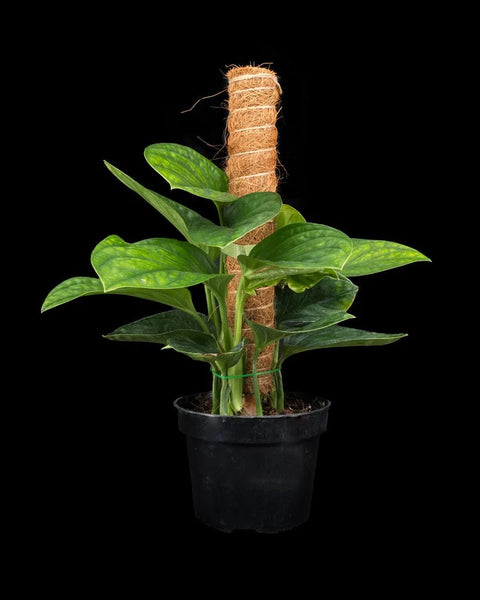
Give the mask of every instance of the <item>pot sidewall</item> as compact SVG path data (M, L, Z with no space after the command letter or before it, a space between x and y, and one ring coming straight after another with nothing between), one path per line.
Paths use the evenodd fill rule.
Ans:
M177 398L174 404L178 411L179 429L186 436L195 513L198 519L205 524L223 531L232 531L236 529L247 529L271 533L290 529L308 520L310 509L320 435L326 430L330 402L324 401L324 405L310 412L264 417L222 416L196 412L185 407L194 396Z

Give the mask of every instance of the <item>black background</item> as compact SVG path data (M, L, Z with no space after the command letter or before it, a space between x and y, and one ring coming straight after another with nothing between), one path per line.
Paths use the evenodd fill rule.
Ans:
M442 377L442 350L435 336L441 252L434 216L451 183L444 162L449 124L440 126L448 100L449 42L426 20L385 21L383 28L371 24L367 15L358 23L335 20L315 29L303 15L269 36L250 34L244 43L239 32L197 31L186 36L165 22L142 33L124 23L87 23L79 29L49 30L32 55L31 76L36 83L26 134L35 156L23 172L34 180L32 234L37 242L33 259L36 297L28 312L35 339L26 352L36 368L28 384L34 404L25 404L34 432L31 519L39 549L46 538L52 546L51 558L68 567L66 558L87 548L93 562L119 554L127 558L153 547L198 550L207 539L218 548L233 548L242 541L260 561L276 552L299 556L302 540L314 540L317 553L342 560L348 555L363 556L367 544L375 560L406 543L411 557L440 536L437 521L440 462L437 415L444 399L437 386ZM279 155L285 170L279 190L285 201L297 207L309 220L334 226L355 237L386 239L412 245L434 261L355 280L361 287L353 308L357 327L384 332L409 332L409 337L388 347L328 350L294 357L283 368L286 388L315 392L332 400L328 432L321 440L317 478L310 522L294 531L271 537L245 533L219 534L200 525L193 516L184 441L177 429L173 400L180 395L210 388L209 367L151 345L110 343L100 335L157 310L147 301L118 297L94 297L79 300L39 316L41 302L52 287L72 275L94 276L88 256L95 243L114 232L129 241L177 234L150 206L115 180L101 164L104 158L146 185L168 195L168 185L143 161L143 147L161 141L187 144L211 158L217 151L204 143L222 146L226 94L202 101L192 112L180 114L197 99L224 90L227 65L271 62L284 90L279 123ZM213 218L210 202L175 191L170 196ZM297 42L287 37L287 25L296 32ZM194 559L209 570L210 558ZM220 166L226 151L218 153Z

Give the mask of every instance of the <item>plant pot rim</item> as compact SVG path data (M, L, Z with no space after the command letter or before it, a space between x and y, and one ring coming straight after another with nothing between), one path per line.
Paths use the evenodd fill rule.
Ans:
M265 415L261 416L253 415L221 415L202 412L192 410L181 405L181 402L186 399L199 395L199 393L195 394L187 394L176 399L173 404L175 408L179 411L197 416L213 419L236 420L253 420L257 421L261 420L268 421L284 419L294 419L317 414L327 411L330 408L331 404L330 400L319 396L314 396L313 399L322 401L323 405L320 407L313 410L289 414L273 415ZM300 392L289 392L295 394ZM211 392L205 392L209 394Z

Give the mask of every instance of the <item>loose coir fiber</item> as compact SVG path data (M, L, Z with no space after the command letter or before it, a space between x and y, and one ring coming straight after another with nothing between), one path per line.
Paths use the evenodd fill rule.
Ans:
M260 191L276 191L278 181L276 172L277 162L277 132L276 123L281 90L276 74L271 69L256 67L234 67L227 72L229 98L228 103L229 116L227 121L228 141L228 156L226 170L229 180L229 192L239 196ZM258 288L256 295L248 298L245 307L245 314L249 319L270 327L274 327L274 287ZM227 257L227 271L236 275L230 284L228 292L228 314L231 327L234 320L236 289L238 285L240 269L238 262L233 257ZM247 245L257 243L274 232L274 223L271 221L240 238L236 243ZM255 414L255 401L253 395L253 378L244 378L244 397L245 411L250 414ZM272 369L273 355L273 346L269 346L258 358L257 371L266 371ZM266 394L273 388L272 374L258 377L260 392ZM247 348L247 360L246 373L252 372L253 343L248 343ZM243 326L243 337L253 340L250 328Z

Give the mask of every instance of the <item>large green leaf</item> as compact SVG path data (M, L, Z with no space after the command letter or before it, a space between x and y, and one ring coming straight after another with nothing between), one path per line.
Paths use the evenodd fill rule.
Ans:
M368 240L352 238L353 245L353 249L351 254L343 269L343 274L349 277L354 276L358 276L371 274L395 268L415 262L424 261L430 261L430 259L416 250L407 246L393 242L378 240Z
M248 255L256 244L247 245L232 243L222 248L222 253L237 259L241 255Z
M112 165L106 162L107 168L123 183L130 189L136 192L165 217L187 240L196 245L222 247L229 245L250 231L274 218L282 206L281 199L278 194L270 192L259 192L244 196L232 205L228 206L224 212L225 226L220 226L205 218L196 212L145 187Z
M149 300L170 306L192 314L196 312L192 299L191 292L187 289L182 288L174 289L159 289L137 288L125 288L119 288L110 293L117 295L125 295Z
M324 278L329 276L334 277L337 275L337 271L330 269L326 269L319 272L309 273L300 272L299 274L291 274L286 278L286 282L290 290L297 294L300 294L311 288Z
M112 174L131 190L137 193L166 218L188 241L192 241L189 234L189 228L196 224L200 224L204 222L214 224L188 208L145 187L123 172L106 161L104 161L106 166Z
M306 221L299 211L293 207L287 204L283 204L279 213L275 219L275 228L280 229L290 224L297 223L305 223Z
M349 319L354 318L351 314L341 311L324 308L318 311L318 320L302 323L285 323L275 328L271 328L249 320L245 319L250 327L254 336L255 348L255 353L257 356L268 346L272 343L291 336L295 336L301 333L314 332L328 328Z
M198 196L220 202L232 202L236 200L236 196L228 193L228 179L224 171L209 160L191 148L179 144L163 143L149 145L145 150L145 157L150 166L170 183L171 189L181 189Z
M233 204L227 206L224 212L224 222L226 227L232 231L232 236L228 242L221 245L225 246L229 243L238 239L246 233L274 218L280 210L282 205L281 197L277 193L271 192L254 192L241 197Z
M248 257L279 267L296 268L303 270L321 270L326 268L337 269L342 269L352 250L352 243L349 237L339 230L323 225L311 223L298 223L285 226L257 244Z
M406 336L406 334L385 334L365 331L347 327L338 326L334 326L314 332L297 334L286 338L282 348L281 363L290 356L302 352L317 349L339 347L384 345L392 343Z
M41 308L41 313L80 297L92 295L104 294L104 289L100 280L96 278L86 277L74 277L64 281L51 290L47 296Z
M244 352L244 348L245 342L243 341L237 345L230 350L225 352L222 352L217 355L216 361L221 362L225 369L228 369L232 367L237 364L242 357ZM213 363L214 361L213 357L206 361Z
M203 251L188 243L170 239L156 238L145 240L130 244L115 235L111 235L97 245L92 254L92 265L102 281L106 292L124 288L157 289L173 289L187 287L206 281L218 275L215 263Z
M196 331L205 333L197 319L191 315L179 310L170 310L147 317L141 319L125 325L118 328L111 333L103 336L108 339L118 341L128 341L156 343L166 345L169 336L175 333L189 331ZM203 315L201 315L202 320L207 324L207 318Z
M106 293L102 283L98 278L84 277L73 277L61 283L52 290L47 296L42 307L42 312L66 303L73 300L84 296L93 295L103 295ZM195 313L191 295L189 290L185 289L173 289L163 290L151 289L119 288L109 294L137 297L153 301L177 308L189 313Z
M221 352L218 348L214 337L210 335L196 331L181 331L171 334L168 338L166 348L171 348L190 357L192 359L213 364L220 361L226 369L235 365L241 358L243 353L244 343L241 343L227 352Z
M278 326L277 328L285 333L293 334L302 332L311 332L326 328L344 321L355 318L353 315L343 311L319 307L317 311L317 317L315 320L295 321L296 320L290 322L286 321Z
M337 279L332 277L324 277L318 284L301 294L296 293L285 287L276 291L275 298L276 322L278 328L300 326L317 321L328 311L346 311L351 305L359 288L346 278Z
M352 243L349 237L340 231L327 226L310 223L299 223L285 226L257 244L252 250L248 256L239 256L238 260L241 265L246 281L246 290L268 285L273 285L290 276L296 277L310 273L319 273L330 274L332 270L341 270L351 253ZM311 286L317 281L313 279Z
M141 319L118 328L111 333L103 336L108 339L117 341L140 342L156 343L175 350L195 359L213 364L218 361L222 362L225 368L229 368L238 362L241 357L244 346L243 342L228 352L220 352L214 336L205 332L201 326L198 319L179 310L173 310L160 313ZM213 330L205 315L200 315L201 319Z
M254 347L254 353L256 357L269 345L285 337L285 333L276 329L265 326L245 318L246 323L249 325L253 335L255 344Z

